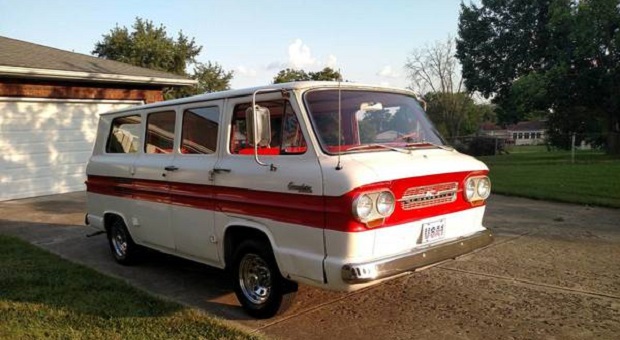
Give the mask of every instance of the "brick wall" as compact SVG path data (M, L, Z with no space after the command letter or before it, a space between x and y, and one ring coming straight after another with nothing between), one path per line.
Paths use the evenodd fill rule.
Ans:
M162 87L145 86L138 84L134 85L92 84L64 82L43 82L27 81L16 79L0 79L0 97L28 97L62 99L92 99L115 100L143 100L146 104L163 100Z

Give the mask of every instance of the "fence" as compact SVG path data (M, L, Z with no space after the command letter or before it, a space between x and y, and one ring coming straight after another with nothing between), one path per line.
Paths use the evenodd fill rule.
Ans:
M486 135L470 136L458 136L447 138L448 143L461 152L475 156L497 156L505 154L529 152L555 152L568 153L571 162L575 163L575 155L586 152L604 152L605 148L605 140L602 134L576 134L554 135L554 142L561 147L555 147L545 138L533 138L534 136L528 140L518 142L510 136L490 136Z

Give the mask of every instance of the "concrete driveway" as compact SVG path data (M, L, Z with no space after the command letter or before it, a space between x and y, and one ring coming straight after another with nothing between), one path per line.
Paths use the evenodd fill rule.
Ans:
M594 338L616 339L620 333L620 210L571 205L497 196L490 198L485 224L496 233L496 240L490 247L426 270L406 275L365 290L349 294L329 292L302 286L293 307L285 315L269 320L252 320L247 318L238 305L230 286L222 271L157 253L137 267L122 267L111 260L105 236L85 237L94 230L82 225L85 206L83 193L68 194L0 203L0 233L15 235L70 260L84 264L106 274L118 277L155 294L199 308L251 330L282 339L586 339Z

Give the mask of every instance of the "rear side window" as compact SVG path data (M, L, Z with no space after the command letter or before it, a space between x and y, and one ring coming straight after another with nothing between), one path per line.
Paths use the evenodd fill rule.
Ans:
M200 108L192 108L184 111L183 116L181 153L186 154L210 154L215 152L217 148L217 140L220 116L218 107L204 107Z
M120 117L113 119L110 134L106 146L106 153L136 153L140 147L140 139L141 117L138 115L130 115L132 116Z
M149 154L165 154L172 153L174 142L175 118L175 111L166 111L160 112L152 113L147 116L147 129L145 139L145 152Z

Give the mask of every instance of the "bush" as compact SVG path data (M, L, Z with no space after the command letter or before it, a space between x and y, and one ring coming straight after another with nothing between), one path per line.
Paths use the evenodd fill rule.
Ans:
M506 153L505 148L505 140L497 137L478 136L465 139L460 139L452 141L453 146L460 152L475 156L486 156L504 153Z

